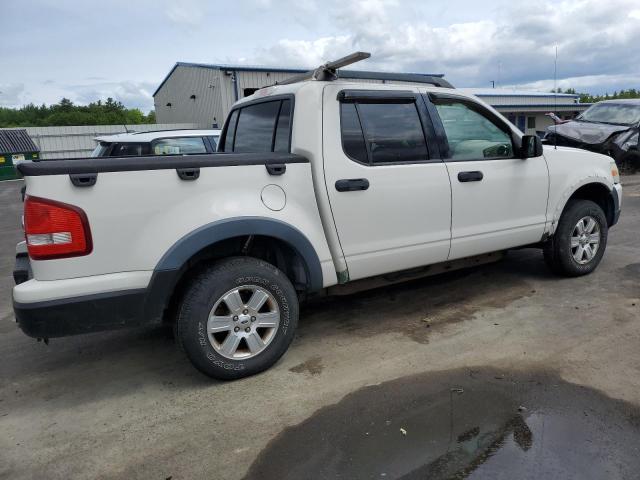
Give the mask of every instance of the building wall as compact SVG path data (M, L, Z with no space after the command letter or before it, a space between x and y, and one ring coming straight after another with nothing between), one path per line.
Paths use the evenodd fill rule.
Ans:
M277 83L293 76L296 73L272 71L219 70L214 68L177 66L154 97L156 117L159 122L196 122L206 124L210 127L215 120L221 129L225 119L236 100L243 98L257 89ZM362 79L360 83L384 83L380 80L374 80ZM390 82L388 83L415 85L410 82ZM192 94L197 95L195 100L189 99ZM234 88L234 74L237 82ZM167 103L171 103L171 107L167 107Z
M210 129L216 122L219 128L222 126L226 113L223 107L223 98L229 95L222 84L221 72L215 69L201 68L194 68L178 66L172 73L154 98L154 103L157 121L161 123L195 123L204 125ZM195 99L190 99L191 95L195 95Z
M210 128L206 125L190 123L186 124L156 124L134 125L111 125L81 126L49 127L26 127L27 132L34 142L40 148L40 159L74 158L85 157L89 156L96 146L94 139L97 136L131 132L138 132L158 130L187 129Z
M296 74L289 72L240 70L211 68L204 66L183 66L179 65L173 71L154 97L157 118L159 122L196 122L210 126L215 122L221 127L233 104L259 88L272 85ZM554 110L562 118L572 118L577 113L585 110L590 105L576 103L577 96L562 94L558 95L520 92L503 89L478 89L464 88L463 91L474 94L509 118L527 134L544 131L553 121L543 114ZM357 80L363 83L384 83L380 80ZM388 83L414 85L416 83L392 81ZM529 127L529 116L534 118L535 127ZM189 99L192 94L197 95L195 100ZM171 107L167 107L166 103L171 103Z

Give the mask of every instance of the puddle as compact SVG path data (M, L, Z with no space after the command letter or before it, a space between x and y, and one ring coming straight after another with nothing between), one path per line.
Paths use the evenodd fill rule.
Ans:
M555 375L543 372L515 373L485 369L465 369L417 375L361 389L349 395L338 403L321 409L303 423L285 430L271 441L251 467L245 479L467 479L637 479L640 468L640 409L630 404L610 398L594 390L567 383Z

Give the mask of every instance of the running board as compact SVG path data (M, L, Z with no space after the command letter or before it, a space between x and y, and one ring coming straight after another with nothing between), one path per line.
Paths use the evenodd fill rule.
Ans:
M364 279L352 281L345 284L336 285L325 289L327 295L348 295L359 292L435 275L443 273L495 262L503 259L506 255L506 251L500 251L435 264L391 273Z

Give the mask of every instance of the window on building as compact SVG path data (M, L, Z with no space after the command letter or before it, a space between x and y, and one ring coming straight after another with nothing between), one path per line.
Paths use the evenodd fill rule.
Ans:
M365 163L374 164L423 161L429 158L425 139L419 115L414 103L343 103L341 107L342 111L342 118L341 127L343 146L346 154L355 160Z
M208 153L202 137L174 137L172 138L157 139L152 142L153 152L156 155L187 154L195 154Z
M444 127L448 143L448 153L446 157L452 160L474 160L498 158L513 158L513 148L511 136L507 126L497 124L482 111L480 106L474 106L462 101L451 99L436 100L435 105Z
M534 116L531 116L527 117L527 129L536 129L536 117Z
M221 145L221 151L230 152L258 153L263 152L290 152L290 138L292 109L290 100L265 101L237 109L232 112L225 134L225 138Z

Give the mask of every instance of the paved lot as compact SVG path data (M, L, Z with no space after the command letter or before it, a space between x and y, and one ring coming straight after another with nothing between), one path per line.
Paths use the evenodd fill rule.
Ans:
M0 443L0 478L205 478L216 479L263 478L517 478L635 478L640 467L640 177L628 177L621 223L612 230L606 256L596 273L579 279L557 279L546 271L539 250L516 250L498 264L345 297L327 299L303 307L299 334L287 355L267 373L232 383L215 382L197 373L175 348L170 332L160 327L52 340L48 347L22 335L13 322L10 297L13 247L19 236L19 183L0 183Z

